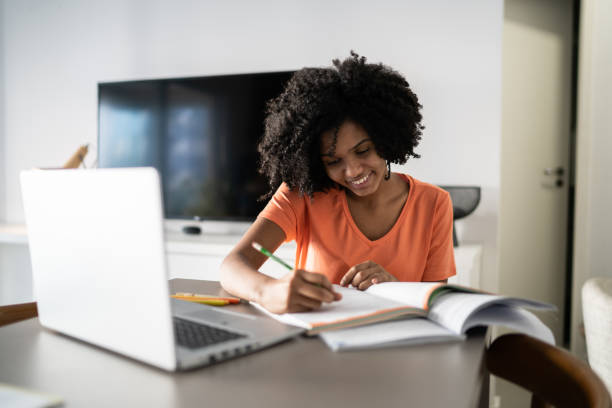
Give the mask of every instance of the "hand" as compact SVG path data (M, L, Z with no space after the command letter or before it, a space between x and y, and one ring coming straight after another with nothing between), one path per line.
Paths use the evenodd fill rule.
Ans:
M364 290L371 286L371 285L383 282L398 281L398 279L396 278L379 265L372 261L367 261L360 264L358 264L350 268L340 281L340 285L345 286L352 285L360 290Z
M329 303L341 299L341 295L333 291L333 288L327 277L321 274L300 270L294 270L281 278L272 281L264 287L261 298L260 304L268 310L274 313L281 313L307 311L319 308L323 302Z

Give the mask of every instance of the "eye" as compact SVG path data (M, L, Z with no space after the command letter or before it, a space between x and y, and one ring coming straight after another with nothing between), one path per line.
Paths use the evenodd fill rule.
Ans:
M370 148L365 148L365 149L357 151L356 152L357 155L361 155L365 154L370 151Z
M340 159L335 159L337 160L330 161L326 161L324 162L325 166L333 166L339 163L340 161Z

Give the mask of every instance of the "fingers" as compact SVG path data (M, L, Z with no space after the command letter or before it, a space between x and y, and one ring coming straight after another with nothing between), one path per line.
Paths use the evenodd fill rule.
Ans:
M352 283L354 276L358 273L360 268L361 268L363 267L361 266L366 264L364 263L353 266L349 269L341 279L340 281L340 285L343 286L348 286Z
M330 290L321 286L305 281L296 287L297 293L305 297L321 302L333 302L335 299L334 293Z
M314 284L327 289L333 292L333 287L332 285L325 275L318 273L309 272L304 270L299 270L300 275L304 281Z
M339 300L342 298L341 294L333 290L333 286L326 276L322 274L299 270L300 275L305 283L309 284L303 288L302 294L308 296L328 302Z
M322 304L322 302L315 299L310 298L310 297L299 295L297 295L295 301L296 306L303 311L306 310L312 310L320 308Z
M378 265L371 261L367 261L356 265L350 268L340 281L340 286L347 286L351 285L357 287L366 279L371 275L376 272L377 268L383 269Z
M371 286L378 283L385 281L385 279L384 274L381 273L377 271L368 276L368 277L363 279L356 287L360 290L365 290Z
M347 286L351 285L360 290L364 290L368 288L372 285L378 283L397 280L394 276L390 274L379 265L372 261L367 261L365 262L351 267L343 277L339 283L343 286Z
M265 308L274 313L298 312L311 310L320 308L323 302L327 303L339 300L342 298L341 294L334 291L332 285L327 278L323 275L302 270L294 270L277 280L274 280L272 284L266 286L262 296L264 302L260 302Z
M320 308L323 302L329 303L341 299L341 295L333 291L333 287L327 278L323 275L302 270L298 270L293 273L290 284L288 308L289 311L305 311Z

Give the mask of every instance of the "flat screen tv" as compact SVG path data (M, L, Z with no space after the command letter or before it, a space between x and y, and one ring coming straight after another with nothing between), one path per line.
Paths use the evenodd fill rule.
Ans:
M98 167L127 167L150 166L157 168L161 175L166 219L216 220L225 221L252 221L266 203L257 199L268 189L266 179L257 172L258 160L257 145L263 134L266 102L280 94L293 72L281 72L100 83L98 87Z

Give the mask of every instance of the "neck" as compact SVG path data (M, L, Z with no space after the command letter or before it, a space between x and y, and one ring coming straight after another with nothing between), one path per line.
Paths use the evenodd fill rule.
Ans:
M405 188L403 179L398 175L392 173L389 180L383 180L376 192L367 196L361 197L354 194L349 190L346 190L347 198L353 203L373 209L375 209L386 206L391 201L395 200L398 194L403 194Z

